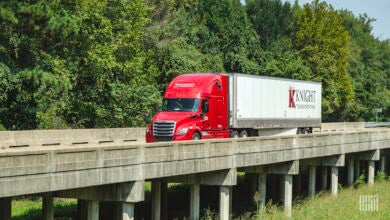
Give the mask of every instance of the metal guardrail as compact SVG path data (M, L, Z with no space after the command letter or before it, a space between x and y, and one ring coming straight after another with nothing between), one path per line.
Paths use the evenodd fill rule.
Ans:
M365 124L365 128L369 128L382 127L390 127L390 122L366 122Z

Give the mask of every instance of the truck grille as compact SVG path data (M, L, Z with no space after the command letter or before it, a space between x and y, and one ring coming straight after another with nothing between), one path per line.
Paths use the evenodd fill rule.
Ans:
M171 141L174 133L175 127L175 122L169 121L157 121L153 123L153 131L154 137L156 141Z

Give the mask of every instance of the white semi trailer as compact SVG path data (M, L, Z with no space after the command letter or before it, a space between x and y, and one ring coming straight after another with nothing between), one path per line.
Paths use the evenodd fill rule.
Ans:
M311 133L313 128L319 128L321 125L321 83L308 81L279 78L232 73L228 74L229 78L229 126L233 132L233 136L249 136L285 135L290 134Z

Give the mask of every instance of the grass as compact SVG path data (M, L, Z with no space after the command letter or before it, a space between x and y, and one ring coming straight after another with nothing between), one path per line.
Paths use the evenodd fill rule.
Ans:
M352 219L390 219L390 181L382 181L380 182L376 182L374 186L369 186L365 184L358 187L345 188L340 191L336 197L332 196L328 191L324 191L317 194L314 199L306 199L298 198L293 202L292 219ZM267 204L266 208L262 208L256 213L256 217L252 219L286 219L282 208L272 204ZM360 195L378 195L378 211L360 211L359 209Z
M12 200L12 211L11 215L13 220L42 220L42 201L40 197L21 197ZM77 199L59 199L55 198L54 201L54 211L56 217L70 217L75 220L77 205Z

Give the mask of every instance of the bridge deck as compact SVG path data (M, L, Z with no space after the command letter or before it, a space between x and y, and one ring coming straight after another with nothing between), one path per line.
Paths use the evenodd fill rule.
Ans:
M0 197L5 197L38 193L100 185L182 175L207 172L232 168L250 167L289 161L299 160L383 149L390 148L390 129L379 129L354 132L332 133L321 133L317 134L273 137L261 137L241 139L223 139L200 141L157 143L150 144L122 142L90 143L81 145L75 144L68 146L62 145L10 148L0 150Z

